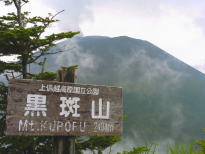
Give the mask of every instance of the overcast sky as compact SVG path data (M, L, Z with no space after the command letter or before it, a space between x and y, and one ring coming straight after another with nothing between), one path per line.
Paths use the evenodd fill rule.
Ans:
M34 15L41 15L45 16L49 12L54 13L63 9L66 10L57 17L62 20L57 25L53 25L51 31L80 30L83 36L94 35L109 36L113 37L118 36L127 36L148 41L154 44L173 55L181 60L202 71L205 72L205 0L31 0L30 6L24 6L24 8L32 11ZM0 3L1 11L1 15L7 11L11 10L11 8L5 7Z

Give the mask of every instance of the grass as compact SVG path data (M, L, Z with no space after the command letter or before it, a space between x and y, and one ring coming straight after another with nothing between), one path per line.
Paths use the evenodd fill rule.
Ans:
M181 143L170 146L170 145L166 148L168 148L168 153L166 154L205 154L205 153L196 146L196 142L193 141L187 144ZM149 146L135 147L129 151L124 151L121 153L116 153L119 154L158 154L157 150L155 149L157 149L157 145L156 144L152 144Z
M184 143L176 144L173 146L169 146L169 154L204 154L203 152L198 149L197 150L194 142L190 142L189 144L185 145Z

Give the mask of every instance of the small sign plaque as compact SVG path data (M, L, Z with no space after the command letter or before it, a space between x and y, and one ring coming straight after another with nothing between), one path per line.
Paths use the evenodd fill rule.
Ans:
M8 93L8 101L6 122L7 124L6 135L16 135L55 136L91 136L95 135L99 136L122 135L122 118L123 114L122 107L122 88L102 86L92 85L87 85L64 82L55 82L35 80L14 79L9 82Z

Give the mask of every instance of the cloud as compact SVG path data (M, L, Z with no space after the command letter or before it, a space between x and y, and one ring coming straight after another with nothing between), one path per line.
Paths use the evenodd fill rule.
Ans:
M166 1L156 0L150 3L143 1L125 1L114 1L107 3L104 2L94 3L89 7L93 13L93 20L84 21L80 25L81 29L85 35L94 35L113 36L117 36L124 35L136 38L147 40L151 42L185 62L192 66L204 64L205 60L205 55L204 51L205 47L205 35L204 30L202 26L204 22L199 22L202 17L204 3L192 4L191 2L185 3L171 3L171 1ZM189 9L186 8L187 5Z
M49 7L56 10L56 12L63 10L65 10L66 11L62 13L57 16L57 17L60 21L58 26L60 27L61 31L75 31L80 30L79 27L82 21L87 20L91 20L92 18L92 14L88 8L91 2L91 0L80 0L76 1L70 0L63 0L60 2L57 0L52 0L52 2L49 0L44 0L43 3Z
M66 51L67 51L60 54L59 55L56 59L55 63L59 65L59 66L64 65L79 65L85 69L90 69L94 68L95 63L94 60L94 55L88 54L89 53L84 53L82 49L78 45L76 42L76 39L74 38L75 39L67 40L65 43L61 44L60 48Z

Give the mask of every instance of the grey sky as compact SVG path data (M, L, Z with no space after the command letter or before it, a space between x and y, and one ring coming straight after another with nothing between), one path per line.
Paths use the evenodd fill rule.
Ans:
M125 35L134 38L146 40L156 45L185 62L202 71L205 72L205 30L205 0L125 0L60 0L31 0L31 6L26 6L24 7L38 15L45 15L49 12L54 13L64 9L66 11L57 16L61 21L56 25L52 27L51 32L73 30L73 31L80 30L83 35L99 35L110 36L112 37ZM5 12L5 8L1 5L1 14Z
M64 10L66 11L64 12L57 17L62 21L59 21L63 24L59 24L60 28L64 31L71 30L79 30L79 28L80 22L84 19L82 18L87 18L91 19L92 17L92 13L87 7L91 4L91 0L61 0L59 3L59 0L44 0L43 3L48 6L51 7L57 11Z

